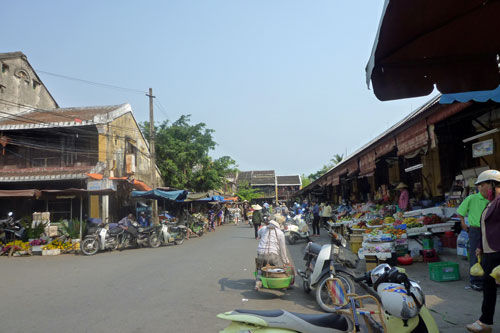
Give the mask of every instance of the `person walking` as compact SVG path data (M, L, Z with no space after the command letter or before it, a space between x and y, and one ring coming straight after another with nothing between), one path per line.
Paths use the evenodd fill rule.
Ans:
M311 236L320 236L320 232L319 221L320 221L319 208L318 204L316 202L312 202L312 206L311 208L313 216L313 220L312 224L313 230L313 235Z
M330 220L332 216L332 208L330 204L330 203L327 202L323 209L323 219L322 223L323 227L326 227L328 220Z
M256 204L257 205L253 205L252 207L254 210L252 218L252 222L254 227L255 235L255 239L259 238L258 237L258 231L262 223L263 219L262 211L262 207L260 205Z
M481 226L481 236L478 248L476 250L476 255L481 256L481 265L484 271L483 284L483 298L481 310L482 314L476 322L466 326L469 331L476 332L492 332L493 318L494 317L497 294L497 287L496 280L490 275L493 269L500 265L500 171L496 170L486 170L479 175L475 185L486 183L486 188L487 198L490 202L481 214L480 228Z
M249 218L248 214L249 210L249 204L247 200L244 200L243 205L243 218L245 223L248 224L249 224Z
M468 250L469 256L469 268L477 263L477 258L475 255L475 251L478 246L481 239L481 227L480 222L482 213L488 204L488 186L487 182L481 182L477 185L479 193L468 195L457 209L461 222L462 229L468 232L469 240L469 246ZM470 275L470 284L472 289L478 291L483 291L483 279L484 278ZM466 224L465 217L468 218L469 225Z
M398 201L398 206L400 210L400 211L405 212L410 209L409 208L409 195L408 186L405 184L401 182L395 189L400 191L400 193Z

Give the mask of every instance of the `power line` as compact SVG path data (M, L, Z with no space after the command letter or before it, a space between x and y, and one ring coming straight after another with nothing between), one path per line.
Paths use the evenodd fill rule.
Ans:
M89 85L100 86L104 87L121 91L134 93L139 94L146 94L147 92L145 91L123 87L108 84L87 80L81 79L69 76L53 73L37 69L36 72L38 72L42 73L56 77L74 81L89 84Z

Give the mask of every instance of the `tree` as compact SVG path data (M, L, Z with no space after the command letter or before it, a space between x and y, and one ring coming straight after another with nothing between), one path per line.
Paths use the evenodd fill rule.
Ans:
M190 115L183 115L171 124L166 120L154 128L155 136L156 161L165 183L169 186L184 189L190 189L196 191L204 191L221 188L228 173L234 172L236 166L234 160L227 155L214 160L207 154L216 147L216 143L213 139L214 130L206 128L206 123L190 124ZM149 141L149 122L143 122L141 129Z
M302 174L301 177L302 188L306 187L313 181L308 177L304 175L306 174Z
M259 198L262 196L262 192L261 192L257 189L251 187L248 183L249 182L244 182L239 185L236 194L239 198L242 201L246 200L249 202L254 199Z
M343 160L343 154L335 154L331 160L330 158L330 163L324 165L321 169L314 173L309 175L308 178L312 180L313 181L317 179L323 175L327 172L332 168Z

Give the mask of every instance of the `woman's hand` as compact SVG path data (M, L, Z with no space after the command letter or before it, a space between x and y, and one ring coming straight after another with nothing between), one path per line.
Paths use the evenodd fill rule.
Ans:
M482 254L482 250L479 248L477 248L475 252L476 256L481 256Z

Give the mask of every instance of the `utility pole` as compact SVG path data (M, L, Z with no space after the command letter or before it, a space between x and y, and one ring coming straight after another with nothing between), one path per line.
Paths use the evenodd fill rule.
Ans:
M155 144L154 120L153 103L153 98L155 98L152 92L152 88L149 88L149 93L147 96L149 97L150 123L150 138L149 142L150 154L150 161L151 183L151 187L155 190L157 186L156 181L156 167ZM152 218L155 225L159 224L157 200L152 200Z

